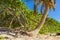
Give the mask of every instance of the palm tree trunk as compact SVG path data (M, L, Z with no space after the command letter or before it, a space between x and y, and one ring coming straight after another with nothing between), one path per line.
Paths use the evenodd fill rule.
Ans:
M36 0L35 0L34 7L34 14L36 17L37 11L37 7Z
M15 17L13 17L10 23L9 27L11 30L11 26Z
M32 33L37 34L38 34L40 30L43 26L43 25L45 22L46 18L48 14L48 7L46 7L44 13L40 22L39 23L38 27L33 31L32 32Z
M11 21L8 29L8 35L11 29L12 24L15 16L14 16Z

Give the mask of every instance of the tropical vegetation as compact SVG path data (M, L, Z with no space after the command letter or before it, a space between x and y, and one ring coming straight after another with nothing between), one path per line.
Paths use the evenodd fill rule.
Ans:
M57 0L51 1L53 0L43 0L45 1L41 0L36 4L34 6L34 10L29 10L27 6L26 7L26 3L21 1L22 0L0 0L0 27L7 27L8 29L12 29L19 28L21 30L30 32L35 33L36 31L36 34L41 33L41 34L52 33L58 33L60 30L60 23L54 19L49 17L48 16L48 10L51 9L55 9L56 2L55 1ZM40 7L43 7L40 12L37 11L37 7L41 4L43 5ZM44 10L43 15L41 11ZM34 1L37 2L36 0ZM46 9L43 9L44 8ZM40 31L40 29L41 29L41 30Z

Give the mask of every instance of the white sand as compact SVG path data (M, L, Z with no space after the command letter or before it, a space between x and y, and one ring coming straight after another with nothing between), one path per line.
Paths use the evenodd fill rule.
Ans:
M20 38L15 38L9 35L4 34L0 35L0 36L4 36L5 38L5 36L10 38L6 40L60 40L60 36L56 36L44 35L40 35L36 37L32 37L24 36L20 36Z

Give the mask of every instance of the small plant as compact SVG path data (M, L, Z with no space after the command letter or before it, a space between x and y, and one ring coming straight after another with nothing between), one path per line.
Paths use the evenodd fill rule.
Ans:
M6 38L2 36L0 36L0 40L6 40Z

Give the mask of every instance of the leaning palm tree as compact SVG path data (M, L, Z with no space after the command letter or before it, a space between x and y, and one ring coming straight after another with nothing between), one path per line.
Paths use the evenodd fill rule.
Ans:
M42 6L42 9L40 10L44 10L44 13L42 17L40 22L39 23L37 27L34 31L30 32L31 33L34 35L37 35L42 27L43 27L43 25L45 22L46 18L48 14L48 10L51 9L55 9L56 4L56 0L39 0L39 1L38 5L42 4L41 8ZM43 9L43 8L44 8L45 9Z

